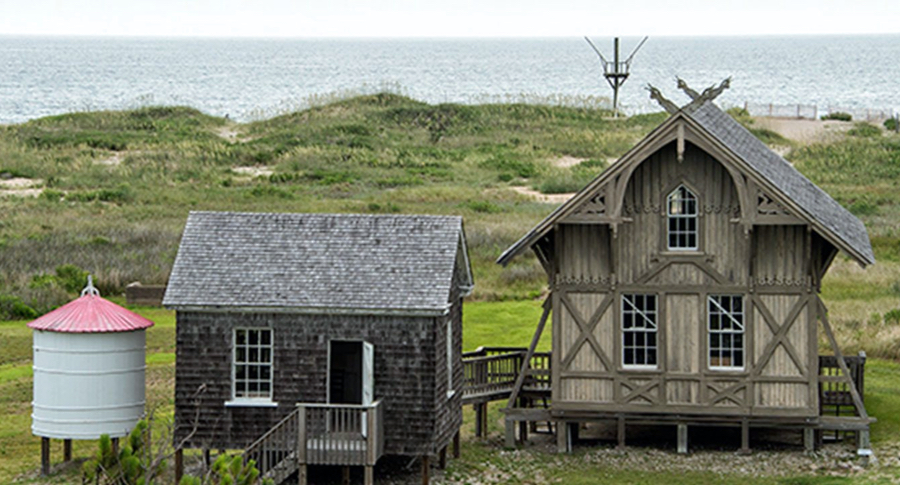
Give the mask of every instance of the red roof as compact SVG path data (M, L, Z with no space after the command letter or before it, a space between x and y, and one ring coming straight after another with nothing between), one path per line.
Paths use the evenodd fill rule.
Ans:
M152 321L141 316L103 298L98 295L88 292L77 299L55 310L44 315L28 324L31 329L70 333L98 333L131 331L145 329L154 325Z

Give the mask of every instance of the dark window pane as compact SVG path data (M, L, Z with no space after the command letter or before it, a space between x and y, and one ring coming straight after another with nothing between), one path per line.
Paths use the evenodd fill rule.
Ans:
M647 334L647 345L650 347L655 348L656 346L656 334L655 332L651 332Z
M259 370L258 366L249 366L249 378L252 379L259 379Z
M236 330L235 334L236 344L238 345L242 345L246 344L246 331L244 330Z
M242 347L239 347L235 349L235 361L240 363L242 362L246 362L246 349Z
M630 313L624 313L623 316L623 326L625 329L629 329L633 327L633 322L634 316L633 314L629 312Z
M635 345L641 347L645 346L645 334L642 332L635 334Z
M271 371L270 366L266 365L267 366L261 366L260 371L260 378L265 380L269 380L271 376L270 375Z
M246 366L242 365L240 365L235 367L235 375L236 379L241 380L245 379L246 377Z
M739 350L736 350L733 355L734 355L734 365L740 367L744 366L743 361L743 352Z
M624 351L624 364L628 365L633 364L634 364L634 353L633 349L627 348Z
M251 395L255 395L258 392L259 388L259 383L257 382L252 382L252 381L247 383L247 390Z
M644 364L646 361L645 350L641 348L637 348L639 349L635 349L634 360L635 358L635 364Z
M626 332L624 335L624 345L627 347L632 347L634 344L634 334L631 332Z
M270 383L268 382L261 382L259 385L260 390L262 394L267 395L269 394L270 390Z
M259 362L259 349L255 348L250 348L249 350L248 361L251 362Z
M271 362L271 349L267 348L263 348L261 349L260 350L260 362L267 363Z
M251 345L258 345L259 332L255 330L250 330L248 331L249 343Z
M657 364L656 351L655 349L648 349L647 354L647 361L646 363L650 365L655 365Z

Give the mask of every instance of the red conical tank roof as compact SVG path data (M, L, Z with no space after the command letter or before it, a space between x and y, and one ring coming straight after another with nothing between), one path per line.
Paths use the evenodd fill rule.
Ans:
M126 309L101 297L89 281L88 287L82 292L81 297L36 319L27 325L31 328L37 330L71 333L99 333L131 331L145 329L155 325L152 321Z

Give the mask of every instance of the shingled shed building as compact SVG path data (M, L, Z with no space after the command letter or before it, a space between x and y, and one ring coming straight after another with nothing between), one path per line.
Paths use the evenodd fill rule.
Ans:
M742 450L748 450L750 427L793 427L804 430L805 443L811 447L816 430L853 429L859 431L861 453L867 453L869 420L856 382L833 336L819 292L823 277L839 251L864 266L875 262L866 229L860 221L709 100L693 93L695 101L681 108L665 102L671 116L587 186L564 203L501 255L498 262L504 264L531 248L547 272L551 294L534 339L536 344L552 308L551 405L547 411L521 408L515 389L507 409L507 442L513 442L514 421L549 420L559 422L559 448L568 449L578 422L608 420L617 421L619 441L624 446L628 423L676 424L680 451L686 451L688 425L726 425L742 427ZM822 409L839 396L851 404L856 416L824 416ZM818 356L818 329L821 325L835 356ZM527 355L523 376L529 375Z
M372 480L372 467L382 454L423 456L445 452L461 426L461 332L462 300L473 287L461 217L438 216L193 212L189 215L163 304L177 311L177 351L175 404L176 442L202 449L246 449L245 457L257 460L263 474L281 482L298 469L303 482L308 464L365 465L367 482Z

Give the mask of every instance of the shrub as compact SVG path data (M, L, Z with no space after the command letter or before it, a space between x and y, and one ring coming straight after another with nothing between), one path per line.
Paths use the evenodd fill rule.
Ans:
M475 212L482 213L497 213L502 212L503 209L497 205L489 201L478 200L474 201L467 201L460 206L466 208Z
M883 319L884 317L884 323L887 324L896 325L900 324L900 308L897 308L890 310L884 314Z
M848 121L846 122L852 121L852 115L848 113L844 112L832 112L821 116L821 120L829 120Z
M85 286L87 282L88 272L72 264L65 264L56 267L55 272L55 277L59 285L68 292L73 293L80 292Z
M895 131L898 129L898 125L900 125L900 120L899 122L897 118L890 118L886 120L885 120L883 124L884 128L888 130Z
M537 166L533 162L525 160L515 159L503 154L499 154L491 157L481 163L481 167L523 178L530 178L538 174Z
M865 199L861 199L853 202L848 208L849 211L855 215L860 216L872 215L877 213L878 209L877 205Z
M878 127L865 122L855 123L854 127L847 132L849 136L853 136L857 137L866 138L876 137L881 135L881 131Z
M37 318L39 314L35 309L24 303L18 296L4 294L0 294L0 318L7 320L32 319Z

